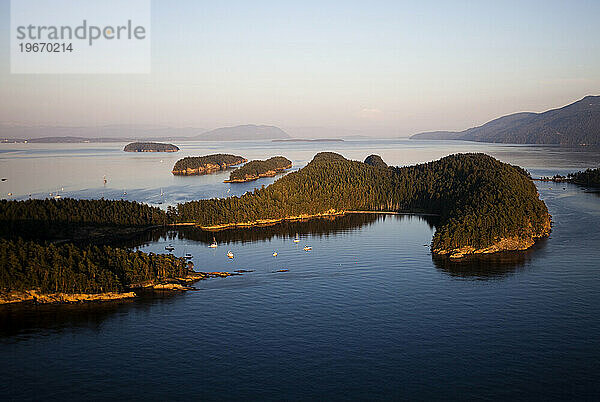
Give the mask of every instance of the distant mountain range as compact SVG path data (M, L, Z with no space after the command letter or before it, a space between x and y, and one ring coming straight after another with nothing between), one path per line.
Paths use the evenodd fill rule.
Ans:
M265 125L241 125L237 126L219 128L205 132L197 136L190 138L196 140L223 141L248 140L262 140L285 139L290 138L289 134L277 127Z
M409 137L413 139L451 140L461 140L496 143L531 144L589 145L600 145L600 96L586 96L585 98L566 106L540 113L523 112L504 116L477 127L458 132L452 131L439 131L419 133Z
M166 127L124 126L76 127L40 126L24 126L5 124L0 124L0 142L62 143L109 142L127 142L137 140L153 141L158 140L181 141L194 140L215 141L260 140L290 139L290 135L278 127L265 125L243 125L219 128L208 131L196 128L172 128Z

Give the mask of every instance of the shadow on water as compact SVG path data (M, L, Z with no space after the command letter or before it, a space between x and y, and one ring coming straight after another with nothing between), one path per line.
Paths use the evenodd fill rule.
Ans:
M470 256L459 260L452 260L446 256L432 256L433 262L437 269L453 277L466 279L479 280L484 280L501 279L506 277L526 268L531 260L537 256L545 247L548 239L544 238L537 241L536 244L529 249L524 251L509 251L485 255Z
M114 301L95 303L61 304L45 304L23 303L0 306L0 342L6 337L12 342L30 338L37 333L59 333L76 329L85 329L93 331L100 331L105 320L120 313L142 312L150 310L154 305L172 302L183 294L171 292L154 292L150 294L142 295L134 300Z

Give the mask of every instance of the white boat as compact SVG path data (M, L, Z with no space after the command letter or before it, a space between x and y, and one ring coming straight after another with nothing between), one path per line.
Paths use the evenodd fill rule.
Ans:
M207 247L212 248L217 248L218 246L218 245L215 238L213 238L213 242Z
M169 251L173 251L175 248L170 244L167 246L165 246L165 250Z
M279 254L277 252L273 252L272 256L275 257Z
M312 250L312 247L310 246L306 246L302 249L304 249L304 251L308 251Z
M183 256L187 259L190 259L194 257L189 253L187 253Z
M235 258L234 257L234 255L232 251L228 251L227 253L227 257L231 259Z

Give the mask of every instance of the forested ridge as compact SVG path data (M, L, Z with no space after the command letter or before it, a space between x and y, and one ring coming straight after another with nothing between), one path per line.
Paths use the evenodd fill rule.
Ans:
M282 156L277 156L264 160L253 160L238 168L230 173L229 181L243 181L256 179L265 175L273 175L274 173L282 171L292 166L292 162L288 159Z
M537 236L542 235L547 228L549 216L545 204L539 199L535 186L523 169L503 163L485 154L462 154L452 155L433 162L400 168L383 168L348 160L335 153L318 153L308 165L299 171L290 173L269 186L239 197L193 201L178 205L170 211L171 218L183 222L193 222L202 226L209 226L325 213L334 210L407 211L436 213L441 217L432 245L433 250L443 250L469 246L480 248L490 246L500 238Z
M41 244L29 241L0 239L0 293L14 291L36 289L48 293L89 293L122 292L139 283L165 278L181 277L187 273L184 260L170 255L159 255L104 246L78 247L72 244L55 245L51 244Z

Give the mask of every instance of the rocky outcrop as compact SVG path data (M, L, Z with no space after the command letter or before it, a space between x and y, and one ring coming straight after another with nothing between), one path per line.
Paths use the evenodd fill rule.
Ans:
M128 299L136 296L135 292L122 292L124 293L111 292L96 294L92 294L78 293L74 294L62 293L42 293L37 290L26 290L24 291L13 291L0 295L0 304L7 304L25 302L29 301L41 304L60 303L78 303L96 301L106 301Z

